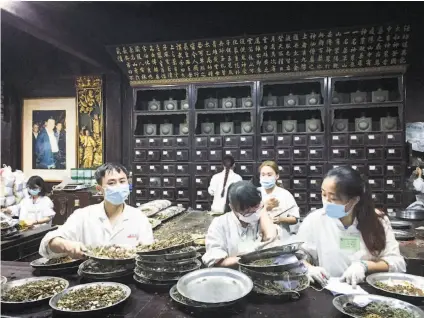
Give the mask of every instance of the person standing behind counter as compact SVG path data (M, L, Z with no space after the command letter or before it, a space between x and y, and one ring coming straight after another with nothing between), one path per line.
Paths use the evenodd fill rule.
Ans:
M50 258L54 258L67 255L75 259L82 258L86 250L86 246L96 246L116 244L121 245L126 245L134 247L140 243L146 245L153 243L153 234L151 226L146 216L137 209L125 204L125 201L129 195L128 173L125 167L119 164L107 163L97 169L95 174L98 191L102 192L104 196L104 202L76 210L68 219L63 226L56 230L46 234L40 245L39 252L43 257Z
M206 252L202 259L205 265L209 267L215 266L228 267L233 267L237 266L240 255L259 249L271 243L277 238L278 232L278 227L272 222L261 204L262 199L259 191L251 182L245 181L240 181L231 185L229 196L230 205L232 212L227 213L214 219L209 227L206 237Z
M366 274L378 272L406 272L405 262L399 251L399 245L396 240L388 218L375 212L370 189L357 171L349 167L338 167L329 171L323 181L322 188L322 194L323 208L312 212L305 218L300 227L296 238L301 242L305 243L302 248L311 257L311 261L318 266L314 266L306 262L309 270L309 277L311 282L317 282L325 286L329 277L338 277L355 287L359 283L364 281Z
M211 209L212 212L216 212L223 213L225 209L226 202L228 189L229 186L234 183L242 180L241 176L233 171L235 162L234 158L230 155L225 155L222 162L224 169L223 171L214 175L211 180L210 185L208 189L209 194L214 197Z
M263 202L266 209L269 213L274 223L279 225L282 230L280 239L284 241L286 239L296 232L298 220L300 217L299 212L299 208L292 194L288 191L277 186L276 183L279 177L277 164L273 161L264 161L259 168L261 188L259 188L261 192Z
M47 224L51 225L51 220L56 214L53 209L54 205L50 198L46 196L47 192L44 180L38 176L31 176L27 182L27 189L29 196L22 199L20 203L16 205L3 209L2 211L7 214L11 214L12 216L19 217L19 221L24 221L25 225L29 227L38 226L38 225Z

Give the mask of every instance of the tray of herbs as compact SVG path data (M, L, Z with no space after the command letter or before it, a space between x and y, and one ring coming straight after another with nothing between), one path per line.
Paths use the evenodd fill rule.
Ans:
M71 267L79 265L82 261L83 260L77 260L72 258L68 256L64 256L64 257L48 259L46 258L40 258L33 261L30 264L33 268L37 269L58 268L64 268Z
M183 296L178 292L177 285L175 285L170 289L169 293L172 300L179 304L184 306L185 307L190 307L202 309L218 308L230 306L236 303L236 301L223 303L205 303L194 301Z
M173 206L165 209L164 210L159 212L154 215L154 218L159 220L162 222L164 222L184 212L186 209L182 207Z
M371 295L344 295L338 296L333 299L333 304L335 308L345 315L356 318L419 318L424 317L424 311L417 307L402 300L370 294Z
M161 272L145 271L137 267L134 270L134 274L138 276L142 279L156 281L160 282L163 281L176 281L178 280L188 272L183 273L179 273L173 272L169 273L165 272Z
M148 218L150 224L152 228L153 229L154 229L161 225L162 222L160 220L151 218Z
M9 220L4 220L0 222L1 229L2 235L4 230L5 231L8 230L17 226L18 222L17 220L11 219Z
M412 300L424 300L424 277L401 273L376 273L369 275L366 279L367 283L373 287L379 290L392 295L401 296L408 298Z
M50 307L57 311L66 312L81 313L97 311L111 308L120 304L130 297L131 291L129 287L123 284L111 282L96 282L98 283L93 283L78 285L67 289L53 297L50 301Z
M144 277L139 276L135 274L133 276L134 281L139 285L144 288L148 289L153 287L156 288L169 288L177 283L178 280L164 280L160 281L156 280L151 280Z
M69 285L68 281L62 278L45 276L43 277L35 277L22 279L8 282L3 287L1 293L1 303L4 305L17 305L30 304L34 305L47 300L66 289Z
M154 262L158 263L162 263L165 261L169 261L186 260L195 257L198 253L198 249L193 246L189 246L169 251L165 254L140 254L136 257L136 261L147 262L154 263Z
M251 278L253 282L254 286L253 290L257 293L272 296L280 296L294 293L298 293L304 290L309 287L309 280L306 274L301 275L293 276L286 275L284 279L279 278L274 280L270 279L265 279Z
M148 245L137 245L136 250L138 255L149 255L166 254L179 249L190 246L194 245L194 241L191 235L186 233L180 233L182 234L177 234L169 238L156 241L155 243Z
M168 265L159 264L148 266L147 266L138 262L139 263L136 262L137 267L141 270L147 272L153 272L159 273L163 272L172 273L184 273L199 269L201 267L202 263L198 260L197 259L190 263L179 265L174 265L176 264Z
M195 262L195 261L201 257L201 253L196 253L194 257L186 258L187 259L171 260L164 260L166 259L154 260L152 261L143 257L136 256L136 264L139 265L150 267L162 265L165 266L174 266L187 264ZM166 254L163 254L160 256L164 255L168 255Z
M297 266L281 271L271 272L263 272L259 270L254 270L244 267L240 266L240 271L248 276L252 279L274 280L278 280L287 279L287 277L298 277L299 275L303 275L307 274L307 268L303 262L299 262Z
M114 261L117 263L121 262L124 263L128 261L133 261L136 255L135 253L135 249L123 246L113 245L109 245L107 246L89 247L87 253L86 251L86 256L99 261Z
M89 278L98 279L102 279L113 278L127 275L131 273L134 268L134 264L116 264L102 263L97 261L93 259L88 259L79 266L78 273L81 277L82 276Z
M245 268L256 271L263 272L283 272L291 269L296 268L302 265L302 261L303 255L299 253L295 253L293 254L284 254L276 256L269 257L269 255L259 255L247 257L243 256L239 259L239 263L240 267ZM270 254L274 256L274 253Z

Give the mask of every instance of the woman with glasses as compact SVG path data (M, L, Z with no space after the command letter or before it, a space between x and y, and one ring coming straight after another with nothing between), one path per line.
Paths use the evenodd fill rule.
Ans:
M51 220L55 215L53 208L53 203L50 198L46 196L46 186L44 180L38 176L31 176L27 183L27 191L29 195L22 200L19 204L9 207L3 210L6 214L11 214L12 216L19 217L19 221L24 221L27 226L30 227L38 226L44 224L51 224Z
M260 192L253 184L247 181L240 181L232 184L229 190L229 205L232 211L214 219L209 227L206 239L206 252L202 259L206 266L210 267L214 266L231 267L237 266L240 255L268 246L278 237L278 227L274 224L261 204L262 200Z

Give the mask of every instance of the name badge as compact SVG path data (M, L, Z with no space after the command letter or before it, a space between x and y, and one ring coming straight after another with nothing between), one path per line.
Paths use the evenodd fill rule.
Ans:
M359 236L342 236L340 239L340 248L343 250L353 252L358 252L360 249L360 240Z

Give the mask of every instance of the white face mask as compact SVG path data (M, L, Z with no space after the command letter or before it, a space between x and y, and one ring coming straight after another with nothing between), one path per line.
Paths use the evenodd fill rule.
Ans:
M237 213L238 218L242 221L249 224L254 224L258 222L260 218L259 214L260 213L256 212L247 217L242 215L239 213Z

